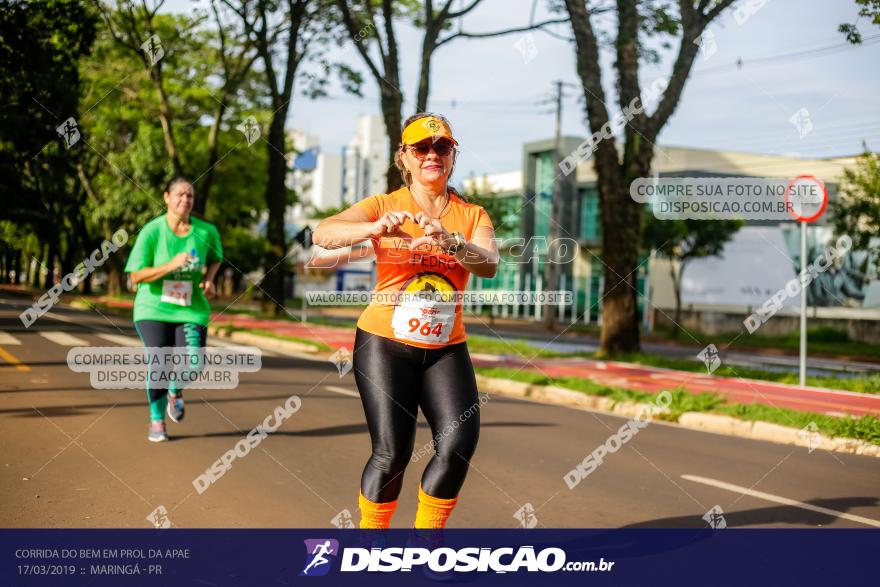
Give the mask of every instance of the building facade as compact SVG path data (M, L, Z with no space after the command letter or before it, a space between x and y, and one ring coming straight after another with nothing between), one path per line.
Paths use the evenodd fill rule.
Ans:
M571 262L559 267L558 281L552 289L572 291L574 303L557 308L559 320L594 324L600 320L604 269L601 259L602 232L597 181L592 159L581 161L573 172L564 176L555 167L552 139L524 144L522 169L517 172L468 179L466 191L495 199L501 218L498 236L503 239L520 238L526 243L524 250L514 249L519 259L505 254L494 279L472 279L471 288L480 289L547 291L546 250L539 248L552 238L570 238L578 243L578 256ZM683 279L683 304L692 315L694 328L713 330L706 317L717 322L716 329L731 326L767 298L800 270L797 222L748 221L719 257L695 260L688 265ZM800 175L813 175L824 182L832 202L836 197L836 185L845 168L855 164L855 158L806 160L789 157L658 146L651 168L658 177L749 177L791 179ZM836 320L880 319L880 284L876 268L866 252L855 252L839 267L834 268L809 292L810 304L829 304L810 311ZM647 326L668 316L675 303L668 262L643 252L633 281ZM828 213L809 227L810 263L832 237ZM529 307L500 307L493 310L500 316L540 319L544 308L536 304ZM773 279L755 280L756 271L748 265L756 261L754 246L764 246L761 261ZM562 137L562 155L575 151L582 138ZM553 209L553 182L558 176L563 205ZM731 320L718 319L718 312L730 312ZM796 314L791 302L781 314ZM851 314L858 307L858 319Z

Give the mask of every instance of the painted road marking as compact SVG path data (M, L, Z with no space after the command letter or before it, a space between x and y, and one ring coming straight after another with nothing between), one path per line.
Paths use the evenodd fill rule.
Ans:
M102 333L98 333L95 335L108 341L123 346L133 346L140 347L144 345L139 338L129 336L109 334Z
M82 339L76 337L66 332L60 331L48 331L46 332L40 332L39 335L50 341L63 346L87 346L88 342Z
M54 312L47 312L45 315L49 317L63 322L70 323L78 324L79 322L77 319Z
M208 339L208 346L212 346L229 349L233 352L238 352L242 354L249 354L252 347L244 345L218 340L212 337L213 338ZM261 356L278 357L282 355L280 355L271 351L256 347L260 350Z
M353 397L360 398L359 393L344 387L329 385L324 386L324 388L329 391L340 394Z
M22 344L20 340L8 333L4 331L0 331L0 345L20 345Z
M15 367L16 370L21 371L31 371L30 367L23 363L17 358L13 355L1 347L0 348L0 358L1 358Z
M720 481L708 478L692 475L685 474L680 476L686 480L711 486L726 490L777 503L796 507L876 527L880 527L880 521L818 506L771 494L754 490Z

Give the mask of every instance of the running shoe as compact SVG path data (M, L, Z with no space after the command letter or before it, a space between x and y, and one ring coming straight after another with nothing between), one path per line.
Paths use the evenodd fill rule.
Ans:
M152 421L149 429L148 440L151 442L163 442L168 441L165 422L161 421Z
M182 395L174 395L169 393L168 396L167 413L169 417L173 422L178 423L184 419L185 411L184 401Z

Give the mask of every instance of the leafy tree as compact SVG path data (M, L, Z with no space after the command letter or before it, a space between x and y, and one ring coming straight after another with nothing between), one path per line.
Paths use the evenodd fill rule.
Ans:
M500 232L505 223L506 217L509 212L508 208L503 200L497 197L497 192L492 189L488 181L488 178L484 176L477 182L476 178L471 178L470 189L465 191L464 195L467 200L480 206L485 209L496 230L496 234Z
M194 171L196 199L204 204L207 217L220 228L228 264L237 270L236 279L257 267L259 256L253 253L256 236L251 235L251 226L257 222L262 209L266 170L265 153L255 145L249 148L229 115L218 117L217 97L223 90L216 85L224 79L223 53L217 49L217 33L199 27L200 16L156 15L151 24L164 43L162 81L174 118L174 144L182 162ZM162 106L156 98L156 85L149 71L139 57L104 26L91 56L83 60L82 69L85 78L83 132L90 147L76 173L88 197L86 209L93 230L106 238L121 226L133 237L148 220L164 212L163 187L175 168L168 154L165 128L153 121L160 119ZM269 117L256 93L257 73L249 70L237 87L238 93L229 100L224 114L240 109L262 119ZM114 293L124 288L123 255L114 255L109 261L110 287ZM210 175L216 178L212 189L203 181ZM210 188L214 196L208 200L202 192ZM190 31L185 40L178 31Z
M83 245L76 235L82 219L77 213L80 196L71 186L72 168L82 149L82 143L72 143L69 149L61 143L56 129L70 118L78 120L77 103L80 79L77 63L80 56L88 52L96 33L96 17L79 2L68 0L53 0L36 3L6 2L0 6L0 100L0 190L4 195L3 217L18 227L7 226L4 235L20 234L22 228L36 236L36 241L3 241L4 256L20 259L9 264L20 267L22 256L26 265L35 254L50 280L59 257L69 265ZM31 285L40 285L31 274ZM72 125L69 137L73 139L75 132Z
M858 14L859 18L868 18L873 25L880 25L880 0L855 0L856 5L859 7ZM863 40L862 36L855 23L844 23L839 25L838 32L843 33L849 43L856 45L861 44Z
M598 140L591 155L598 179L602 228L602 259L605 266L602 327L599 350L607 355L637 351L639 347L639 320L634 282L638 259L643 205L636 203L629 195L630 184L637 178L649 176L657 137L677 107L698 52L702 33L735 0L680 0L675 7L672 1L646 3L635 0L618 0L615 7L582 0L564 0L564 7L570 18L576 51L576 69L582 85L589 130L600 137L605 124L612 129L608 98L601 80L600 42L607 42L614 50L616 58L612 65L619 109L633 110L630 105L645 104L638 71L642 62L657 60L648 39L659 36L665 44L669 38L679 38L679 45L669 79L653 113L634 111L625 127L622 152L618 152L614 139ZM600 19L616 27L616 33L594 29ZM609 20L606 13L614 11L616 18Z
M237 15L241 33L251 39L259 56L265 81L266 97L272 110L266 142L268 158L268 177L265 192L265 203L268 210L266 247L264 251L263 310L278 313L283 311L284 289L284 275L288 271L287 258L288 244L284 229L284 215L287 205L293 201L286 185L287 164L285 138L285 125L290 109L296 81L300 77L306 84L305 88L317 94L321 94L323 83L314 73L300 69L303 64L315 58L332 37L335 22L328 10L330 0L252 0L224 0L224 4Z
M669 268L675 294L675 328L672 336L677 337L680 329L681 317L681 280L687 263L694 259L721 255L724 246L742 226L743 222L739 220L701 220L691 219L665 220L657 219L652 213L646 213L644 229L642 235L642 244L645 249L655 251L656 256L670 260Z
M476 8L484 0L472 0L457 10L453 8L454 0L445 0L436 4L430 0L336 0L346 31L378 86L381 110L389 142L388 162L393 162L402 130L404 97L399 66L399 50L394 20L407 20L424 31L421 50L416 106L416 112L427 110L430 88L430 73L433 56L437 49L456 38L474 38L491 37L540 28L552 23L567 22L563 18L526 26L482 33L450 32L454 20L462 18ZM386 188L389 193L402 185L400 173L390 164L386 172Z
M204 214L220 161L218 138L227 114L239 108L242 88L248 84L250 68L258 56L250 37L237 35L228 14L213 0L207 12L187 16L158 14L166 1L134 2L130 0L116 0L112 5L94 0L101 12L106 29L117 43L145 69L153 91L154 110L163 132L164 145L174 175L192 175L198 178L194 211L196 215ZM189 128L200 123L200 117L211 118L210 131L202 137L207 143L207 152L202 160L180 148L181 138ZM157 60L143 47L153 39L162 52Z
M865 152L859 156L854 168L844 170L844 175L838 187L838 199L830 205L835 229L839 234L849 234L853 241L853 248L867 249L871 240L880 237L880 154L870 152L865 145Z
M324 209L315 209L310 213L311 218L316 219L322 219L330 217L340 213L346 209L351 205L348 204L343 204L337 207L332 207Z

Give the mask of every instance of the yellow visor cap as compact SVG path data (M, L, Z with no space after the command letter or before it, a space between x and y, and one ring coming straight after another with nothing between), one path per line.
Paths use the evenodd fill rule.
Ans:
M457 145L458 143L454 138L450 127L446 121L434 116L429 116L413 121L403 130L402 137L402 144L407 145L411 145L422 141L429 138L436 141L441 138L445 138L450 140Z

